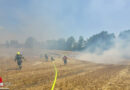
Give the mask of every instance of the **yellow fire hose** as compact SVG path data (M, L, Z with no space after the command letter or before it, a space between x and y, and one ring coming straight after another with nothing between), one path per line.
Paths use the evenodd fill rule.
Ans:
M57 77L57 69L55 63L53 62L54 67L55 71L55 77L51 90L55 90L54 89L56 83Z

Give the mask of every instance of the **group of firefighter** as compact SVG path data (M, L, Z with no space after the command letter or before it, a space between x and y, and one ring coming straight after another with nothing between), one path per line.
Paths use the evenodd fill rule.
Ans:
M17 62L18 67L19 65L19 70L23 69L22 68L22 63L24 59L25 61L25 59L21 53L19 52L18 51L15 57L15 62ZM65 66L67 63L67 58L68 60L67 56L63 56L63 59L62 57L64 64ZM46 61L47 63L49 58L47 54L44 55ZM55 60L51 55L51 61L54 61ZM42 58L42 56L39 57Z

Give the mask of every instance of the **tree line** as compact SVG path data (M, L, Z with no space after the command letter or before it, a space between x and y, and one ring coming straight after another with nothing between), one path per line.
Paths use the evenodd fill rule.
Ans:
M119 34L118 37L115 37L114 33L108 33L107 31L103 31L90 37L86 39L82 36L81 35L77 41L73 36L71 36L68 38L67 39L61 38L57 40L48 40L44 42L40 42L35 39L36 38L30 37L25 40L25 43L21 44L16 40L6 41L5 46L8 48L13 48L11 47L16 48L39 48L52 49L59 50L76 51L81 51L85 50L89 52L100 52L110 49L114 44L115 38L119 38L123 40L130 40L130 30L126 30L128 31L124 31Z

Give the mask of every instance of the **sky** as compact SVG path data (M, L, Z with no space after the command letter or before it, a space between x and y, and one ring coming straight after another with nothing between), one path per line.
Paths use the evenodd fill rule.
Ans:
M4 42L7 40L11 40L15 39L21 41L19 42L23 42L26 38L31 36L39 40L40 41L42 41L50 39L66 38L70 36L73 36L77 38L80 36L85 36L83 37L87 38L91 36L104 30L109 32L110 33L120 34L118 33L122 31L130 29L130 22L129 24L130 18L130 0L0 0L0 42Z

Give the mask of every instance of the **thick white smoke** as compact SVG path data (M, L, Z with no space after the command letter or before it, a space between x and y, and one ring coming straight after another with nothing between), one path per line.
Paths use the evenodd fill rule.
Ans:
M76 57L79 58L77 59L88 61L99 63L112 64L116 64L120 63L121 65L121 63L129 60L130 59L130 55L129 50L130 52L130 45L129 47L130 44L124 41L120 40L117 40L116 38L115 44L112 48L106 51L105 51L101 54L94 53L82 52L83 53ZM97 51L98 53L98 50Z

